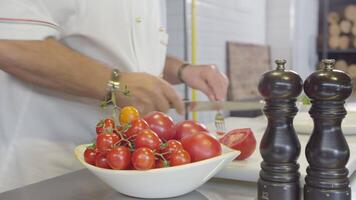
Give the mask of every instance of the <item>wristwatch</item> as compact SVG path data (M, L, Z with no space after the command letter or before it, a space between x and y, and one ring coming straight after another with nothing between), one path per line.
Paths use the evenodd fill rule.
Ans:
M185 83L182 77L182 73L185 68L190 65L189 63L185 63L181 65L178 70L177 75L178 78L181 83Z
M112 95L112 93L119 90L120 88L120 84L119 80L120 76L120 71L117 69L113 69L112 71L111 78L107 83L107 93L104 100L106 102L110 102Z

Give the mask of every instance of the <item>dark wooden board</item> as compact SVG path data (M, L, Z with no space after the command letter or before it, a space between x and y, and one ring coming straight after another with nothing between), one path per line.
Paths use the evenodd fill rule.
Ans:
M230 81L229 94L228 99L232 101L240 101L261 99L257 89L258 82L262 74L270 69L270 51L268 46L264 45L248 44L233 42L227 42L227 74Z

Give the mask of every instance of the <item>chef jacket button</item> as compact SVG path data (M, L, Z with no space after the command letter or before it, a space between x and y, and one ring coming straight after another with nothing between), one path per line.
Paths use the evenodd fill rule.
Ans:
M137 23L141 23L142 22L142 18L140 17L136 17L135 20Z
M165 28L162 26L160 27L159 28L160 33L161 32L165 32Z

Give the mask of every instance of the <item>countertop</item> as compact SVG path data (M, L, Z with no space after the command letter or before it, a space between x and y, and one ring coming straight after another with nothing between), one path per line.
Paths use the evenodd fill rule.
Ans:
M136 199L121 194L112 189L87 170L83 169L75 172L70 173L57 177L33 184L20 188L2 193L0 195L0 200L46 200L48 199L55 200L127 200ZM218 179L212 179L196 190L183 196L169 199L174 200L255 200L257 195L256 183L245 182L232 180Z
M37 183L13 190L2 193L0 193L0 200L45 200L49 199L54 200L117 200L135 199L121 194L112 189L87 170L83 169ZM185 195L170 199L177 200L246 200L255 200L257 195L256 182L247 182L239 180L233 180L213 178L203 185L194 191ZM230 119L226 119L227 123L227 129L235 128L239 126L240 123L245 126L252 124L247 127L252 127L256 133L260 132L262 134L266 124L266 122L261 123L261 118L257 118L253 119L249 118L239 119L237 124L234 118L229 124ZM350 182L350 186L353 192L352 199L356 199L356 173L351 173ZM346 137L350 145L351 144L356 143L356 135ZM240 167L235 169L237 174L242 171ZM308 137L311 135L299 135L299 137ZM351 110L356 112L356 106ZM235 174L234 170L228 172ZM301 153L304 154L303 150Z

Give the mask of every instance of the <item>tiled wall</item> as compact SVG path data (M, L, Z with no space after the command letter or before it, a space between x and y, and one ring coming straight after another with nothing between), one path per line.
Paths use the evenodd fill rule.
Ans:
M315 65L317 61L316 46L318 15L318 0L268 0L267 7L267 28L266 26L267 42L271 48L271 59L282 58L287 59L288 63L287 65L300 74L304 79L308 75L315 69Z
M216 64L221 71L225 72L226 66L226 41L232 41L262 44L266 44L266 0L256 0L252 1L244 0L225 0L221 1L215 0L196 0L197 38L197 63L212 64ZM169 35L168 53L176 56L182 58L184 57L184 35L183 16L184 0L166 0L167 10L167 28ZM215 113L210 112L199 113L199 122L208 123L212 121ZM186 9L187 7L188 35L190 36L191 32L190 25L191 1L187 0ZM203 94L199 94L199 100L208 100ZM190 55L190 37L189 41L188 55ZM182 92L182 87L177 88Z
M291 11L293 0L268 0L266 13L267 19L266 35L267 39L267 44L269 44L271 49L271 60L274 60L278 58L282 58L287 60L289 65L291 64L292 56L292 52L291 48L293 43L292 37L293 37L292 32L293 22L291 19Z

